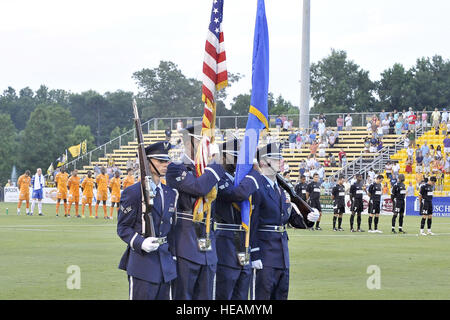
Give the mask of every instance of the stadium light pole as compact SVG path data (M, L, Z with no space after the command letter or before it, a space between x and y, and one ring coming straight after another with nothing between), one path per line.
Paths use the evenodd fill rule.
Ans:
M302 29L302 46L301 69L301 91L299 111L299 127L308 129L309 125L309 112L310 90L310 0L303 0L303 6Z

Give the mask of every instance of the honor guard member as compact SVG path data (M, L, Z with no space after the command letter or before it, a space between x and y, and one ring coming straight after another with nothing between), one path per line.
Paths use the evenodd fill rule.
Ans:
M300 196L306 203L306 190L307 186L306 181L306 177L303 175L300 176L300 181L295 187L295 191L298 196Z
M357 232L365 232L360 228L361 224L361 214L364 209L363 200L363 196L365 192L365 185L364 187L361 174L356 174L356 181L350 188L351 208L350 224L351 232L356 232L353 227L355 214L357 214Z
M378 175L375 180L375 182L370 185L368 190L368 194L370 198L369 203L369 213L368 224L369 228L368 233L384 233L380 230L378 230L378 226L381 204L382 187L381 184L384 178L382 175ZM374 230L372 230L372 220L374 220ZM375 219L374 217L375 214Z
M397 216L399 216L399 233L407 233L403 229L403 220L405 211L405 207L406 187L404 183L406 177L402 174L400 174L398 179L399 181L392 187L391 198L393 202L393 206L392 229L392 233L396 234L395 227Z
M345 230L341 227L343 214L345 213L345 191L344 182L345 178L343 176L339 176L338 181L338 182L333 188L331 194L332 196L334 213L333 220L333 231L343 231ZM338 220L338 228L336 228L336 220Z
M318 173L314 173L313 177L313 181L309 183L306 189L306 197L311 208L314 208L318 210L320 215L319 219L316 221L316 225L315 230L322 230L319 225L320 223L320 219L322 215L322 211L320 201L320 195L321 191L320 187L321 185L319 181L319 175Z
M213 296L213 286L217 263L216 246L212 221L211 223L210 238L206 239L206 214L201 222L193 222L193 210L196 200L200 197L205 197L217 184L225 174L224 170L220 164L212 163L207 166L201 176L197 177L194 162L196 151L201 138L200 131L202 126L196 126L196 136L193 126L181 130L185 151L179 162L172 162L169 166L166 176L167 184L179 191L179 198L177 210L176 239L177 265L177 272L178 276L174 284L174 299L179 300L211 300ZM214 205L211 214L211 221L214 216Z
M433 208L432 200L433 198L433 193L436 182L436 178L437 177L433 176L429 178L427 183L422 185L420 189L418 198L420 203L422 204L420 213L422 217L421 222L420 231L420 235L435 235L431 231ZM425 221L427 222L428 231L426 234L424 231Z
M177 191L161 183L160 177L166 174L168 163L170 159L168 152L170 145L166 142L157 142L147 147L145 151L149 161L152 180L151 186L155 194L154 203L151 212L153 219L156 237L144 237L142 210L142 193L141 182L134 184L123 191L120 202L118 217L117 232L119 236L128 246L119 263L119 269L127 271L129 286L129 300L169 300L171 296L171 281L176 278L176 268L174 238L174 228L176 217L176 208L178 196Z
M259 187L257 181L259 175L253 168L249 173L240 183L237 187L234 186L234 176L236 167L239 148L237 138L222 145L222 151L223 165L225 169L225 175L220 181L218 185L218 191L216 203L215 218L216 245L218 262L216 276L216 294L215 299L220 300L247 300L251 281L251 265L245 250L245 230L242 226L241 214L238 203L248 199ZM254 230L250 229L251 234Z
M256 300L285 300L288 298L289 284L289 261L288 238L285 225L288 221L292 207L286 198L284 190L280 190L278 185L276 176L280 169L282 157L280 152L279 145L275 143L271 143L257 151L257 157L258 162L262 174L258 176L257 182L260 188L252 195L252 206L254 206L251 218L251 228L256 228L257 231L254 237L250 237L252 267L256 270L255 287L254 294Z

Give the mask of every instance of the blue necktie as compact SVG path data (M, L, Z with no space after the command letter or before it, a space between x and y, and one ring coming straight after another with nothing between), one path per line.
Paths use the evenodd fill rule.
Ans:
M156 187L155 192L156 193L154 203L154 207L159 214L162 215L162 199L160 193L160 188L158 187Z

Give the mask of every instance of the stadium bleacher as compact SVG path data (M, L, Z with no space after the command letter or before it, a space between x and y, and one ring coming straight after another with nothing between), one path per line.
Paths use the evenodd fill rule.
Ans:
M366 127L354 127L349 131L339 131L339 142L335 144L333 148L326 148L326 156L331 152L338 160L338 154L342 147L346 153L348 164L361 156L369 158L377 157L378 153L370 153L364 152L364 138L370 135L367 131ZM113 159L115 164L123 173L126 172L126 165L129 158L135 162L137 142L133 141L109 153L88 165L79 170L79 173L83 175L89 170L93 170L96 165L106 167L109 159ZM301 160L305 160L309 157L310 153L309 145L305 145L302 149L295 149L283 148L283 156L291 171L291 180L295 182L298 178L298 168ZM166 141L164 130L151 130L148 134L144 134L144 138L145 144L150 144L159 141ZM289 131L277 131L277 129L270 129L270 135L278 141L283 142L288 140ZM399 135L392 134L383 136L383 146L393 145L395 141L399 138ZM336 172L342 168L338 167L325 167L325 175L328 176ZM182 150L176 147L171 153L172 159L176 160ZM173 132L171 138L172 144L182 137L179 133ZM325 157L319 157L317 152L317 160L323 164ZM245 129L239 129L239 137L243 137ZM223 142L222 137L215 137L218 143ZM331 129L336 131L336 127Z

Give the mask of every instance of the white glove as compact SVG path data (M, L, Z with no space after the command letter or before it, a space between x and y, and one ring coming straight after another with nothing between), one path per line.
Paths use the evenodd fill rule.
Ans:
M153 241L157 240L157 238L153 237L148 237L142 242L141 249L147 252L148 253L157 250L159 246L159 243Z
M307 217L307 220L311 222L315 222L319 219L320 215L319 211L315 208L313 208L313 212L310 212Z
M261 260L257 259L259 260L253 261L252 262L252 268L254 268L258 270L259 270L263 269L263 265Z

